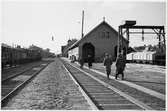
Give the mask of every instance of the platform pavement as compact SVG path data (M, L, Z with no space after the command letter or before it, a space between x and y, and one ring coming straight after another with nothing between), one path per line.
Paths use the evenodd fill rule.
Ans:
M165 66L150 65L142 64L129 64L129 62L126 66L125 72L125 81L117 81L137 89L143 92L147 93L163 100L165 100ZM106 76L105 71L105 67L104 69L103 63L93 63L93 67L89 70L91 70L104 76ZM113 63L112 67L112 71L110 77L112 79L114 79L115 69L115 63ZM62 58L65 60L69 62L72 62L67 58ZM84 66L84 68L88 68L87 65L87 63L85 63ZM77 64L79 63L77 62L76 62Z
M41 72L14 97L8 102L7 106L3 107L2 110L50 110L90 110L91 108L87 101L86 102L85 98L78 88L78 87L71 78L63 66L63 65L58 59L54 59L56 60L50 64Z
M124 73L125 73L125 78L129 79L127 80L140 81L154 82L161 83L165 83L166 66L151 65L147 64L141 64L127 63L126 66ZM98 70L104 73L105 73L105 69L103 65L103 63L93 63L92 69ZM116 69L115 62L113 62L111 69L111 76L114 76L116 71ZM72 62L67 58L62 58L68 61L68 62ZM86 62L84 65L84 66L88 66ZM137 77L139 78L136 78Z

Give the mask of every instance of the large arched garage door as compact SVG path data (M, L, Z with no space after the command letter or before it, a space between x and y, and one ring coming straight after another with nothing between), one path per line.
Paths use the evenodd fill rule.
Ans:
M84 45L83 43L82 50L82 58L83 58L85 62L87 62L88 56L89 55L91 55L93 61L94 61L95 55L95 47L90 43L85 43Z

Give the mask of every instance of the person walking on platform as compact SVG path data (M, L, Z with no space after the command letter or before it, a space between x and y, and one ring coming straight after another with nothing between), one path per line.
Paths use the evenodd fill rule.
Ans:
M80 68L82 69L84 64L84 59L81 57L79 57Z
M92 59L91 55L88 55L88 64L89 70L92 66Z
M125 56L124 58L122 54L119 54L119 55L116 61L116 72L115 79L117 79L118 75L121 74L122 74L122 81L124 78L124 72L123 72L125 68L126 64L126 61Z
M109 81L109 76L111 72L111 66L113 61L112 60L110 56L109 58L109 56L106 52L105 57L104 62L103 62L106 69L107 77Z

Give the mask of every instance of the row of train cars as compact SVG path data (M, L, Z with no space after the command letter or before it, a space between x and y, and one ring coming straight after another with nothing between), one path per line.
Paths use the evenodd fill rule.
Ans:
M160 65L165 66L166 64L166 52L161 50L147 51L149 50L139 51L134 51L136 50L132 51L127 54L126 55L126 62L129 63L138 63L145 64ZM68 58L72 61L70 62L74 62L74 61L79 59L77 59L78 57L74 55L73 55ZM103 58L100 59L103 60Z
M166 52L161 50L162 51L158 50L155 50L157 51L131 51L130 53L126 54L126 62L129 63L138 63L145 64L160 65L165 66L166 64ZM72 61L70 62L74 62L74 61L79 59L77 59L78 57L74 55L73 55L68 58ZM102 56L101 61L103 58ZM61 54L60 56L62 56Z
M35 48L37 49L24 48L18 47L12 47L8 45L2 43L1 46L1 66L3 70L6 67L11 67L25 63L28 63L41 60L43 56L42 51L39 47L39 49ZM51 57L54 57L54 54L52 53L47 54Z
M149 64L160 65L164 65L165 67L166 63L166 53L162 53L154 51L151 52L151 51L147 52L134 52L127 54L126 59L128 63L138 63Z
M161 53L154 51L150 51L146 52L132 52L126 55L126 62L129 63L138 63L145 64L160 65L165 66L166 64L166 55L165 53ZM73 55L68 58L72 61L70 62L74 62L74 61L78 59L76 59L77 57Z

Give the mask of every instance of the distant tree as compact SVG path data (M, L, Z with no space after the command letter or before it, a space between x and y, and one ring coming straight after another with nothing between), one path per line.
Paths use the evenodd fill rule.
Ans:
M130 47L129 46L127 50L127 54L128 54L132 52L136 52L136 50L134 48Z
M143 51L146 47L146 45L142 46L134 47L135 50L139 51Z

